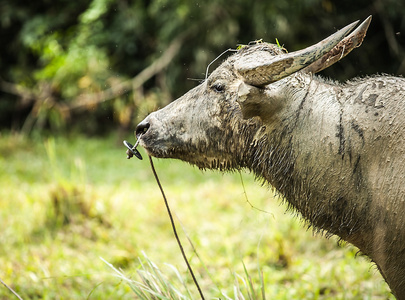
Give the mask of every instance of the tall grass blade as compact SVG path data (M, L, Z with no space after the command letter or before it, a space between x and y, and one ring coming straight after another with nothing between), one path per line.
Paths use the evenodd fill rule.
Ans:
M0 278L0 283L4 285L9 291L10 289L10 293L11 291L18 299L23 300L15 291Z

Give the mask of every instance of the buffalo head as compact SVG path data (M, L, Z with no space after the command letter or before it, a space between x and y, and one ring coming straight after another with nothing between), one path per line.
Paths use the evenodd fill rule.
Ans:
M338 45L359 35L352 35L343 40L347 33L353 29L357 22L347 26L319 43L300 51L285 54L277 45L260 43L242 48L220 65L204 82L164 108L150 114L137 127L136 134L140 141L140 145L144 147L149 155L161 158L176 158L196 165L201 168L211 168L224 169L252 167L254 152L264 135L272 126L272 122L288 116L289 106L294 105L294 100L298 94L304 93L308 79L295 72L307 67L308 69L328 57ZM348 54L350 47L346 47L344 55ZM352 42L351 49L358 44ZM291 99L285 101L286 97Z

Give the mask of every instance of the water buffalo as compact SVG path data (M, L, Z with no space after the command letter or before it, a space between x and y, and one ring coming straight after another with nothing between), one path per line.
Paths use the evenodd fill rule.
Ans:
M350 48L347 35L356 25L351 24L319 43L306 49L287 54L275 44L259 43L244 47L228 58L202 83L172 103L148 116L137 126L136 134L148 154L160 158L173 158L185 161L204 169L234 170L247 169L279 191L290 208L297 210L314 229L329 235L336 235L356 246L374 262L397 298L405 300L405 79L391 76L376 76L354 79L343 84L320 78L313 74L339 59ZM330 54L337 49L342 49L338 56Z

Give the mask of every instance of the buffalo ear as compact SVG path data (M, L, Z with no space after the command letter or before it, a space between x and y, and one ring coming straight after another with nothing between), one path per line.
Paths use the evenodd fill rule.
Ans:
M271 83L277 81L294 73L309 65L320 58L338 44L356 25L359 21L356 21L333 34L327 38L316 44L307 48L293 52L274 56L265 51L256 51L251 54L246 55L237 60L234 65L239 74L243 77L245 82L251 85L262 87Z
M237 101L241 108L242 114L244 119L248 119L259 115L260 113L262 103L261 102L262 94L259 88L241 82L238 88L238 97Z
M279 102L275 99L270 99L266 93L265 89L260 88L241 82L238 88L238 95L237 102L239 103L242 113L243 119L247 119L258 116L264 121L272 118L277 110L278 106L277 103Z

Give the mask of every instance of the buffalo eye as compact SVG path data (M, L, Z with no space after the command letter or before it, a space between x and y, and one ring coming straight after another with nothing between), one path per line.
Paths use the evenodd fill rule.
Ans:
M211 86L212 90L213 90L218 93L221 93L225 91L225 85L221 83L215 83Z

